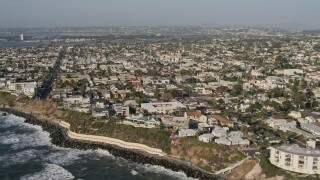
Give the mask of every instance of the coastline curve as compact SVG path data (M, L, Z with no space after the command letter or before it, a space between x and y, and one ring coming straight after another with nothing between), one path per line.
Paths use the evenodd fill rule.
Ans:
M117 157L120 157L137 163L144 164L158 165L170 169L174 171L181 171L190 177L209 180L226 179L216 174L207 172L195 166L188 162L173 158L165 156L161 156L153 154L148 153L145 151L134 149L125 148L115 144L111 144L104 142L91 141L87 139L74 139L68 136L68 131L67 124L63 123L59 123L44 119L39 119L33 115L10 108L0 108L0 110L17 116L25 118L25 122L30 124L37 125L41 126L43 130L49 132L52 143L58 146L69 148L74 148L82 150L97 149L103 149L109 151L109 153Z

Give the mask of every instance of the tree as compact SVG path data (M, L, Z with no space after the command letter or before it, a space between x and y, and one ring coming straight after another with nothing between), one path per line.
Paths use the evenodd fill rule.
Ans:
M307 81L305 79L301 79L300 85L302 89L306 89L308 85Z
M223 93L228 91L228 87L224 86L218 86L216 90L217 93Z
M163 93L162 99L164 102L168 102L169 100L173 98L172 94L168 92L164 94Z
M250 105L246 110L248 112L254 112L258 110L262 109L263 106L261 106L263 105L258 102L254 102L256 103Z
M232 90L231 93L233 96L237 96L241 95L241 94L243 90L242 84L238 83L234 85Z
M284 90L277 87L276 88L270 89L268 93L268 96L271 98L273 98L284 97L288 95L284 92Z
M142 76L143 75L143 71L139 69L134 71L135 76Z
M160 95L159 93L159 89L158 84L155 89L154 94L155 98L159 99Z
M197 83L198 79L193 77L192 77L190 78L189 78L185 80L186 82L191 84L196 83Z
M314 93L309 89L308 89L305 94L305 98L308 100L310 100L314 95Z
M287 68L291 68L291 64L290 66L288 59L284 57L280 56L279 56L275 59L275 63L274 64L276 68L286 69Z
M286 100L288 101L284 101L282 104L283 111L286 111L287 112L294 109L294 106L293 105L290 101Z
M304 95L301 93L298 92L294 94L293 97L293 101L299 108L301 106L304 101Z

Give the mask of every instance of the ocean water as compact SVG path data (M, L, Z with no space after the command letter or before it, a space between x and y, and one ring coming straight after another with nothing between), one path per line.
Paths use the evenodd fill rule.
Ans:
M9 47L23 47L32 46L40 44L41 43L29 42L25 42L9 41L0 41L0 48Z
M90 180L107 179L117 180L118 179L150 179L154 180L161 179L169 180L186 179L190 179L182 172L175 172L160 166L138 164L121 158L115 157L107 151L99 149L97 150L89 150L85 151L81 150L58 147L50 143L49 133L42 130L40 126L36 126L24 123L24 118L11 115L4 118L0 118L0 180L6 180L15 179L28 180L32 179L39 180L49 180L86 179Z

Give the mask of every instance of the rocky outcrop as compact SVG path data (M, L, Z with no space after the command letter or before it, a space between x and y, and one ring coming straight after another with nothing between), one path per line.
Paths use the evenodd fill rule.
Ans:
M0 111L6 112L25 118L25 122L27 123L41 126L43 130L49 132L52 143L58 146L70 148L75 148L83 150L94 149L98 149L98 148L106 150L112 155L143 164L159 165L174 171L183 171L187 176L202 179L223 179L223 178L214 174L206 172L202 170L187 162L172 158L168 157L163 157L149 154L138 150L128 149L114 145L103 143L90 141L71 139L68 135L66 129L55 122L36 118L34 115L8 108L0 108Z

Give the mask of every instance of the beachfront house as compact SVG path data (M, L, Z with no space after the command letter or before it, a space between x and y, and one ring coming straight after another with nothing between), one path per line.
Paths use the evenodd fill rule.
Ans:
M205 133L207 134L203 134L198 137L199 141L206 142L211 142L213 139L214 137L215 136L209 133Z
M231 145L231 141L229 140L225 137L220 137L214 140L215 142L215 143L223 145Z
M179 117L173 116L164 115L159 117L161 118L163 124L166 128L173 129L187 129L189 128L189 124L190 120L186 118L182 117Z
M160 125L160 120L159 122L158 118L154 117L145 117L141 115L137 116L130 116L125 118L124 121L131 123L134 125L143 125L147 127L156 127Z
M192 129L182 129L180 130L179 131L179 135L177 136L182 137L189 137L196 136L197 131Z

